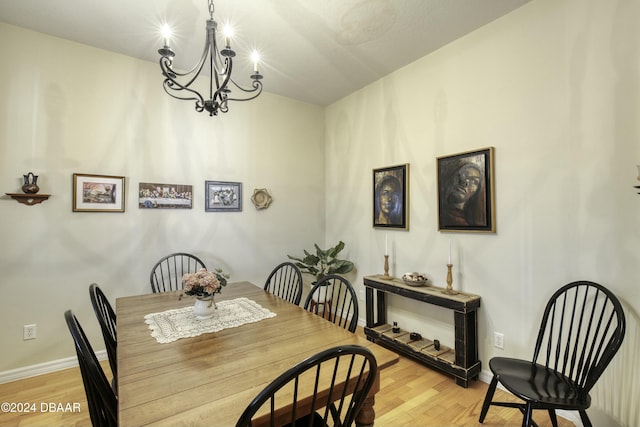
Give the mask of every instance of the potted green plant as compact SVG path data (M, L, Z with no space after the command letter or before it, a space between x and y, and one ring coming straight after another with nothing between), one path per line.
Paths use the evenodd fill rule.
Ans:
M309 273L315 277L316 281L312 282L312 286L319 280L329 274L344 274L352 271L354 264L347 260L338 259L337 256L345 247L345 243L341 241L335 246L324 250L314 243L315 251L315 255L304 249L304 258L295 257L287 254L289 259L296 261L295 264L303 272Z

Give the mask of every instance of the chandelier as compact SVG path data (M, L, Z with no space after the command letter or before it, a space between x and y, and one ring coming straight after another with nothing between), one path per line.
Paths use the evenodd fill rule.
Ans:
M165 92L176 99L191 101L195 101L195 108L197 112L208 111L210 116L216 115L220 112L225 113L229 110L228 101L246 101L257 98L262 91L262 76L258 70L258 55L254 53L254 68L250 78L252 79L251 88L245 88L236 83L232 77L233 61L236 52L230 48L230 37L225 37L225 47L219 51L216 37L217 23L213 17L214 9L213 0L208 0L208 5L210 17L206 22L206 39L202 57L191 70L182 73L172 68L175 53L169 46L168 37L165 37L164 47L157 51L162 56L159 61L162 73L165 78L163 85ZM209 73L209 92L204 96L191 86L204 70ZM234 97L235 93L232 94L232 89L238 89L238 97Z

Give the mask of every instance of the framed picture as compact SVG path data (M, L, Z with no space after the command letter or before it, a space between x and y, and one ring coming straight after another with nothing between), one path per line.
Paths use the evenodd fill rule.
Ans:
M192 209L192 185L151 183L140 183L139 185L139 208L144 209Z
M409 164L403 164L373 170L373 227L384 228L405 229L409 229Z
M242 183L238 182L208 181L205 181L205 212L233 212L242 211Z
M73 212L125 212L125 178L121 176L94 175L73 173Z
M439 231L495 232L494 179L494 147L447 156L437 157L438 203Z

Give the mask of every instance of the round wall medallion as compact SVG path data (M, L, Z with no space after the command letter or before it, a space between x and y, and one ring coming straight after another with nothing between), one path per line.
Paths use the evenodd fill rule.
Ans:
M272 201L273 200L267 189L255 189L251 198L251 200L255 207L259 210L268 208Z

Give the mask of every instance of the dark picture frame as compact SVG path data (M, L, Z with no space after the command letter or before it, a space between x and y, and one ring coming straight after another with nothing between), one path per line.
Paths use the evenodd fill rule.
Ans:
M152 183L147 183L139 182L139 201L138 205L140 209L191 209L193 197L192 185L178 184Z
M205 181L205 212L237 212L242 211L242 182L212 181Z
M398 229L409 230L409 163L374 169L373 170L373 228Z
M444 156L437 157L438 207L438 231L484 232L496 233L495 210L494 175L494 146L482 149Z
M73 212L125 212L125 177L121 176L100 175L73 173Z

